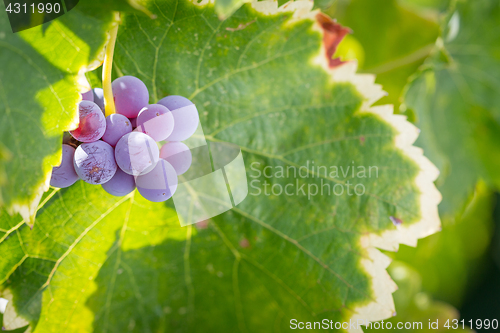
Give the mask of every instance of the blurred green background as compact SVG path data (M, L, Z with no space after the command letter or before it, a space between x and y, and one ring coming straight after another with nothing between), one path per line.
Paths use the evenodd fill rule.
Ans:
M447 170L432 154L426 154L441 170L443 176L436 182L439 189L443 188L445 182L458 184L466 195L449 197L448 192L442 190L444 197L440 209L443 231L419 241L417 249L402 245L398 253L387 253L395 259L389 268L389 272L400 288L394 295L397 314L390 322L423 321L439 319L441 325L448 319L500 319L500 196L494 182L490 181L467 163L461 166L473 179L472 186L452 172ZM446 52L448 37L457 34L457 29L463 29L462 35L471 31L463 50L473 50L477 37L478 43L492 52L477 52L477 56L469 58L500 65L500 43L495 45L498 37L487 38L481 36L494 35L500 36L500 19L496 23L498 5L494 5L493 15L484 18L485 22L490 21L493 31L483 31L479 29L482 8L468 11L467 1L439 0L317 0L316 5L341 24L350 27L353 31L340 45L336 55L344 60L357 59L360 72L377 74L377 81L389 94L376 104L393 104L397 113L407 114L409 120L425 131L425 119L419 121L419 110L409 109L405 99L409 83L419 75L425 78L427 67L439 75L440 66L453 68L453 56ZM436 107L430 119L434 119L444 113L442 119L454 118L453 107L448 114ZM494 100L480 106L493 114L493 122L499 122L493 111L498 108ZM451 99L458 99L449 91L441 92L438 87L432 94L428 93L423 97L415 96L417 100L448 93ZM484 88L478 78L478 83L467 81L471 91L476 94ZM494 91L490 92L500 95L500 81L489 79ZM429 133L423 132L424 139L417 141L417 145L427 148ZM476 118L476 110L471 107L464 106L463 113ZM484 77L488 74L500 78L499 68L493 66L490 73L479 73ZM435 150L445 155L447 151L441 146L438 137ZM443 128L454 125L452 120L437 124ZM455 12L465 17L463 27L457 18ZM471 0L489 6L492 1ZM475 327L474 332L489 331ZM450 331L440 325L439 331ZM462 151L458 140L456 150ZM480 148L488 144L479 141ZM445 180L450 173L452 180ZM455 160L449 156L450 164ZM466 66L471 61L467 57ZM492 157L496 151L490 151ZM472 155L465 158L473 159Z

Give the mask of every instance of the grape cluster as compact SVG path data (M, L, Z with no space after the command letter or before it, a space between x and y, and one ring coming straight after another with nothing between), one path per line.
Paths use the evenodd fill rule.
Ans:
M138 78L131 76L123 76L111 82L116 112L105 118L103 89L95 88L82 95L82 100L79 104L79 126L64 136L63 141L61 165L53 168L50 184L55 187L63 188L71 186L79 179L91 184L101 185L105 191L114 196L125 196L136 188L144 198L156 202L165 201L173 195L177 187L177 177L188 170L192 161L191 150L182 142L192 136L198 127L199 119L197 109L191 101L184 97L175 95L166 97L154 104L149 104L149 93L145 84Z

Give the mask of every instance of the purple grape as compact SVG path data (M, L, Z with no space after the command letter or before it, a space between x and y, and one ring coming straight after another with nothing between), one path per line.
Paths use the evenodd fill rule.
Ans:
M137 118L137 131L140 131L152 137L157 142L164 140L171 134L174 128L174 118L169 109L162 105L158 104L152 104L143 108L139 114Z
M160 202L168 200L176 191L178 182L177 175L172 165L161 158L152 171L144 175L136 177L136 185L139 192L145 199L155 202Z
M170 110L174 110L182 108L193 104L190 100L182 96L176 95L171 95L166 97L165 97L158 102L158 104L161 104L165 106Z
M84 142L93 142L99 140L103 135L106 129L106 120L104 115L98 105L93 102L89 101L83 101L79 103L79 125L77 129L70 131L70 133L73 137L79 141Z
M110 114L106 119L106 130L102 138L102 140L106 142L112 146L116 146L117 143L122 136L132 131L132 126L128 118L120 114Z
M65 188L70 186L74 184L79 178L74 168L73 161L75 152L75 148L69 145L63 144L62 147L62 158L61 163L58 167L53 167L50 183L51 186L61 188Z
M183 174L188 170L191 165L192 161L192 154L188 146L181 142L170 141L161 147L160 152L160 158L165 160L171 164L174 168L178 176L179 175Z
M93 95L94 101L100 108L104 113L105 109L104 98L104 93L102 88L95 88L91 91L93 91Z
M81 144L75 151L74 162L75 171L81 179L90 184L103 184L110 180L114 175L117 169L117 166L115 161L113 148L107 143L103 141L98 141L94 142Z
M119 167L126 173L130 175L137 176L148 173L150 171L154 168L159 159L159 150L155 141L147 135L141 132L134 131L123 136L116 145L115 154L116 161Z
M82 99L82 101L89 101L94 102L94 98L93 91L91 90L88 91L84 93L81 93Z
M133 118L137 117L141 109L149 104L149 93L147 87L140 79L132 76L124 76L119 78L118 78L112 82L112 88L116 111L116 112L129 118Z
M136 187L134 177L130 175L125 173L119 168L117 168L115 175L107 182L101 185L106 192L114 196L124 196L132 192Z
M197 128L199 123L199 116L195 105L191 101L184 97L175 95L171 95L162 99L157 103L165 106L171 111L174 118L174 122L175 126L173 131L167 139L169 141L183 141L193 135Z

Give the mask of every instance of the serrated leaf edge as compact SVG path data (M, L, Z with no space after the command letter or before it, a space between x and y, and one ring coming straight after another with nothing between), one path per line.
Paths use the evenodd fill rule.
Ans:
M438 205L442 198L434 183L439 174L439 170L423 154L423 150L413 145L419 134L419 129L409 122L406 116L394 114L392 105L374 106L372 105L386 94L381 85L375 84L375 74L357 74L357 62L351 61L334 68L329 67L326 45L323 43L319 54L312 62L323 68L330 76L333 82L348 82L354 85L364 98L360 111L377 115L384 121L391 125L397 132L394 143L396 147L419 166L420 170L415 180L416 185L420 192L420 208L421 220L410 225L398 225L395 230L388 230L380 234L370 234L361 237L360 242L367 252L369 259L361 259L361 265L371 278L373 297L374 301L355 308L351 320L372 321L383 320L396 314L392 293L397 290L397 286L386 270L391 262L390 258L378 249L397 251L400 244L416 246L418 240L439 231L441 226L438 210ZM279 7L277 2L268 0L250 3L254 9L266 15L271 15L283 12L293 12L293 18L289 21L309 19L314 21L313 29L323 35L324 31L315 18L320 10L313 10L313 1L291 1ZM361 328L347 330L349 332L363 332Z

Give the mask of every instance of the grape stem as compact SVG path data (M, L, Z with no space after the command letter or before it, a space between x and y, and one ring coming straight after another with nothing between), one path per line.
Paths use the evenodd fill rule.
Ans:
M109 31L110 37L106 50L103 67L103 89L104 93L105 115L107 116L115 113L115 105L112 90L112 67L114 51L118 30L119 24L119 13L115 11L115 17L116 25Z

